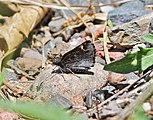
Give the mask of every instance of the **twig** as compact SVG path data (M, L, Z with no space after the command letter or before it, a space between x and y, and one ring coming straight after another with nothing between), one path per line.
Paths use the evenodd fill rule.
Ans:
M27 78L34 79L36 79L34 77L30 76L25 72L21 70L11 63L9 62L7 62L7 66L8 65L15 70L19 72L21 73L19 74L21 74L27 77Z
M92 41L94 41L94 35L90 29L88 25L84 20L85 19L81 19L83 18L73 9L71 7L65 0L60 0L60 2L70 10L79 18L89 31L91 33L92 37Z
M9 101L9 100L5 95L1 89L0 90L0 95L5 101Z
M20 94L24 92L22 91L21 90L14 87L10 85L9 85L7 81L3 81L4 85L8 88L15 93Z
M104 38L104 51L106 63L109 64L111 62L110 59L108 50L107 45L107 32L106 30L103 34Z
M67 7L60 5L59 5L52 3L43 2L31 0L0 0L0 1L5 2L23 4L31 5L35 5L48 8L63 9L69 9ZM95 8L99 8L105 6L117 6L121 4L125 3L129 1L133 1L131 0L124 0L116 2L110 4L98 5L94 5ZM77 9L86 9L89 7L84 5L83 6L73 5L72 5L71 8L76 10Z
M108 50L107 45L107 37L108 39L107 34L107 20L104 25L103 31L104 45L104 52L106 63L109 64L111 62L110 59Z
M45 66L46 60L45 54L44 43L42 46L42 68L46 67Z
M142 105L143 102L149 97L153 94L153 78L152 78L149 83L150 85L146 87L146 88L142 94L138 97L137 98L134 102L133 102L119 114L116 119L119 120L117 119L122 120L123 120L129 116L135 109L137 106Z
M153 71L150 71L148 72L142 76L137 80L131 84L120 91L109 98L107 99L106 100L95 107L91 109L87 110L87 112L88 114L93 113L95 113L98 107L98 110L101 110L103 105L107 104L107 103L116 98L121 94L124 94L122 93L126 92L139 81L147 75L151 73Z
M141 91L148 86L153 83L153 81L148 81L150 82L147 82L141 86L140 86L133 90L129 92L126 96L129 97L136 93L138 93L138 91Z
M9 1L5 0L0 0L1 1L7 2L11 3L9 2L15 3L27 5L34 5L42 7L49 8L62 9L69 9L64 6L61 6L54 3L50 3L37 1L31 0L7 0Z
M67 19L68 19L68 17L63 9L61 11L62 13L64 18ZM61 5L59 1L60 0L55 0L55 2L59 5Z

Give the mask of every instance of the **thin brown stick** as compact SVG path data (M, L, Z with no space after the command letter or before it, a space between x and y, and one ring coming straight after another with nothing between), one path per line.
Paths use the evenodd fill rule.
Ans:
M104 52L106 63L109 64L111 62L110 59L108 50L107 45L107 37L108 39L107 34L108 36L107 31L107 27L106 29L107 25L107 20L104 25L103 31L104 45Z
M64 0L60 0L60 2L70 10L79 18L89 31L91 33L92 37L92 41L94 41L94 35L90 29L88 25L84 20L85 19L81 19L83 18L77 13L78 12L71 8L71 6Z
M99 109L97 110L101 110L103 105L107 104L107 103L116 98L121 94L124 94L122 93L126 92L139 81L145 77L146 75L151 74L152 71L150 71L148 72L142 76L137 80L123 89L109 98L107 99L106 100L95 107L91 109L87 110L87 113L91 114L89 113L95 113L97 108ZM152 78L153 80L153 77Z
M34 79L35 79L35 78L29 75L25 72L18 68L13 64L9 61L8 63L7 61L7 65L11 67L13 69L17 71L21 74L27 77L27 78Z
M111 63L108 50L107 45L107 31L105 31L104 33L103 31L104 41L104 49L105 59L107 64Z
M127 118L136 108L137 107L141 105L142 105L143 102L153 94L153 77L149 82L150 85L146 87L147 88L143 90L145 91L138 97L137 98L134 102L133 102L119 114L116 119L119 120L117 119L121 120L125 120L125 118Z
M23 92L22 90L21 92L21 90L14 87L9 84L8 83L8 82L4 80L3 83L4 85L12 91L18 94L24 93Z
M31 5L35 5L48 8L63 9L69 9L67 7L60 5L58 5L54 3L50 3L37 1L31 0L0 0L0 1L5 2L11 3L9 2L13 3L24 4ZM117 6L121 4L125 3L129 1L133 1L131 0L121 0L123 1L114 2L110 4L98 5L94 5L95 8L98 8L106 6ZM82 6L80 4L79 6L77 5L72 5L71 8L76 10L77 9L86 9L89 7L85 5Z

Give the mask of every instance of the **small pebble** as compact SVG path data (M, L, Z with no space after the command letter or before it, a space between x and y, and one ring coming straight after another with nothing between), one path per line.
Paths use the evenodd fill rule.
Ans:
M99 8L101 9L100 10L105 13L107 13L112 10L114 10L114 7L110 6L103 6ZM99 4L102 5L104 4Z
M28 80L25 76L22 76L20 79L20 81L25 82L29 81Z
M3 70L2 70L5 74L5 79L8 80L18 80L18 79L14 71L15 70L13 70L9 68L3 68Z
M132 52L136 52L140 50L139 47L144 48L146 48L146 45L143 43L139 44L138 44L133 47Z
M148 103L143 103L143 108L145 112L150 111L151 110L151 106L150 103L146 102Z
M49 23L48 25L52 33L53 32L57 32L61 29L63 24L65 20L63 17L62 19L58 19L50 22Z

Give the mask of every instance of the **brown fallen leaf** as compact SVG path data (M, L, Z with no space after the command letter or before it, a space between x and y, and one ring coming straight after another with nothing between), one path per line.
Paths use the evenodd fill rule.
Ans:
M0 6L1 10L0 11L0 15L4 17L1 17L0 19L6 19L4 18L10 17L14 15L15 13L20 11L20 7L19 6L14 4L15 3L9 3L9 5L7 1L0 1ZM7 16L7 17L6 17L6 16Z
M1 64L4 58L15 49L16 49L21 42L26 38L27 38L30 32L41 20L44 17L48 10L48 8L38 7L40 6L28 5L20 5L20 11L14 14L13 16L6 19L4 20L6 20L2 26L0 26L0 50L5 52L2 58L0 58L0 70L1 68ZM53 0L46 0L46 2L50 2Z

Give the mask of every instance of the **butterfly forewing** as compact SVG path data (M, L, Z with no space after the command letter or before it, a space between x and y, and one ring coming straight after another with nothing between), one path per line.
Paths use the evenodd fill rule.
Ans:
M87 41L83 43L72 50L66 53L65 53L61 59L61 61L57 64L55 65L59 65L62 69L66 70L64 69L68 69L74 72L75 72L76 69L77 73L79 71L81 72L82 70L86 71L91 67L94 65L95 61L95 48L93 44L89 41Z

